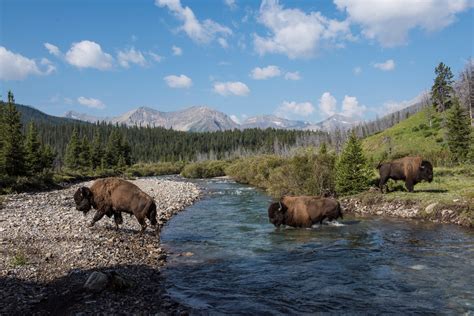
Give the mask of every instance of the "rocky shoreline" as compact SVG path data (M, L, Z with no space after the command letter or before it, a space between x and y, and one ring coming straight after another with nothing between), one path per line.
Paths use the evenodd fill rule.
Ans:
M139 235L140 226L134 217L124 215L124 222L119 231L115 231L113 219L105 217L92 228L86 227L93 215L93 210L85 217L77 211L72 197L76 189L81 186L90 186L92 181L72 185L65 189L39 193L25 193L8 195L3 203L0 216L0 314L118 314L182 313L186 311L167 296L164 287L164 281L160 274L160 268L165 265L167 255L160 245L159 237L150 227L144 235ZM196 185L188 182L174 181L152 178L143 178L132 181L156 200L158 212L158 221L161 227L176 213L193 203L200 195L200 190ZM93 272L101 272L97 275L109 276L106 290L99 291L89 291L82 286ZM110 290L111 282L117 275L121 285Z
M371 192L361 196L348 197L340 200L342 206L345 212L352 213L358 216L372 216L372 215L422 220L426 220L437 223L447 223L454 224L470 228L474 228L474 222L472 217L473 205L466 201L454 201L448 204L440 202L433 201L427 204L412 200L393 200L389 201L385 200L382 194L378 192Z

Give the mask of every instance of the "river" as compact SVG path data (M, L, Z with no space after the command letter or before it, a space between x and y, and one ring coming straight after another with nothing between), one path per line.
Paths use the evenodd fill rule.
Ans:
M167 267L163 272L166 277L168 293L182 304L187 306L196 314L206 313L255 314L299 314L320 312L343 313L433 313L454 314L474 312L474 231L457 226L377 217L369 218L357 218L347 215L335 225L317 226L311 229L276 229L268 222L267 207L271 199L259 190L227 180L213 179L198 182L208 192L203 199L174 217L164 229L161 236L163 245L170 253Z

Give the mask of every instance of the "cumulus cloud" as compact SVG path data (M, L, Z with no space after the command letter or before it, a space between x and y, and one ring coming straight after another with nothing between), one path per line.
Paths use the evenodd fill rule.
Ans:
M362 32L365 37L370 39L374 39L386 47L391 47L406 43L408 34L411 29L419 28L429 31L434 31L442 29L454 22L457 14L473 6L473 2L469 0L402 0L392 1L370 0L334 0L338 9L347 13L351 22L359 24L362 28Z
M362 114L366 111L366 107L363 105L359 105L359 103L356 97L348 96L346 95L343 100L342 105L342 113L343 115L351 117L356 116L362 116Z
M58 47L50 43L46 42L45 44L44 42L44 46L48 51L49 53L57 57L61 56L62 53L61 52Z
M395 64L394 60L390 59L386 61L381 63L374 63L373 66L378 69L384 71L390 71L395 69Z
M281 75L281 71L279 67L274 65L270 65L262 68L258 67L254 68L251 73L251 77L256 80L263 80L271 78L280 76Z
M301 78L301 77L298 71L294 72L288 72L286 73L284 78L287 80L294 80L292 81L300 80Z
M105 105L101 100L93 98L89 98L81 96L77 99L78 103L87 107L97 109L104 109L105 107Z
M335 114L336 110L337 102L334 96L333 96L328 92L324 92L321 97L319 101L319 108L321 112L325 114L325 116L331 116Z
M234 0L224 0L225 5L227 5L231 10L235 10L237 7L236 1Z
M185 75L182 74L178 76L174 75L171 75L164 77L164 79L168 86L172 88L190 88L192 85L192 79Z
M157 62L161 62L163 59L163 57L158 54L152 52L148 52L148 55L151 56L152 59Z
M214 83L214 91L219 94L225 96L231 95L242 96L247 96L250 92L250 90L247 85L241 82L218 82Z
M84 40L84 41L73 43L71 47L65 56L68 63L76 67L81 68L93 68L101 70L106 70L112 68L113 63L114 59L110 54L103 52L100 45L92 41Z
M292 116L292 115L303 116L307 116L313 113L314 111L314 107L311 102L304 102L298 103L294 101L284 101L277 109L275 113L279 116L280 116L288 118Z
M358 75L362 73L362 68L359 66L357 66L353 68L353 73L356 75Z
M218 36L223 37L231 35L232 34L232 30L210 19L207 19L203 21L199 21L192 10L188 7L183 7L180 0L155 0L155 5L161 7L167 7L175 16L184 23L179 29L183 31L195 42L203 44L211 42Z
M118 62L121 66L125 68L129 68L131 63L132 64L136 64L141 66L145 66L146 64L146 60L142 53L138 50L137 50L133 47L132 46L129 50L119 51L117 57Z
M379 114L384 115L396 112L410 106L414 104L422 101L424 97L427 97L428 93L429 92L423 92L421 93L415 97L409 100L397 101L392 100L388 101L383 104L382 108L377 111L375 111Z
M26 78L30 75L48 75L54 72L56 68L48 59L44 58L39 63L46 68L42 71L40 67L35 60L25 57L20 54L13 53L13 52L8 50L4 47L0 45L0 80L22 80Z
M271 35L267 36L254 35L254 45L258 54L263 55L270 53L278 53L287 55L290 59L312 56L323 45L331 44L335 46L348 39L352 39L349 22L336 20L327 18L319 12L311 12L307 14L299 9L286 9L276 0L263 0L260 8L258 21L266 27Z
M172 47L173 55L176 56L181 56L183 53L182 48L178 47L173 45Z

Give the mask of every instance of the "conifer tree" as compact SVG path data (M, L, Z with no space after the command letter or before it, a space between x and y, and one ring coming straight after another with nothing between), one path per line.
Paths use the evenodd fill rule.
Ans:
M28 130L27 132L25 145L26 157L26 168L29 174L35 174L41 172L43 169L42 156L41 145L38 137L38 133L36 128L33 122L30 122L28 126Z
M346 195L355 194L364 191L368 186L370 174L366 158L365 158L361 144L354 131L352 132L349 137L339 158L336 165L336 190L339 195Z
M460 162L465 161L469 153L470 148L472 145L470 122L469 114L460 104L457 98L453 98L453 107L448 111L447 116L447 120L446 124L447 130L447 139L448 145L450 150L453 155L453 160Z
M94 134L91 146L91 165L94 170L101 167L102 157L103 159L104 154L104 150L102 149L102 145L98 129L96 129L94 133Z
M65 159L65 166L71 169L75 169L79 167L80 163L79 157L81 148L80 147L78 132L76 128L73 129L72 135L68 144L66 148Z
M80 144L79 163L80 167L86 169L91 167L91 148L89 142L86 137L87 136L84 136Z
M438 112L442 112L450 107L452 102L451 98L453 94L454 90L452 86L453 82L453 75L450 68L441 62L435 69L436 78L432 87L431 92L433 104L436 108Z
M48 169L52 168L56 155L56 154L53 149L50 145L42 145L41 148L41 161L42 169Z
M3 132L4 138L3 143L2 154L0 158L5 174L10 176L25 175L25 164L24 138L22 132L21 116L14 103L15 103L13 94L10 90L8 93L8 102L3 117Z

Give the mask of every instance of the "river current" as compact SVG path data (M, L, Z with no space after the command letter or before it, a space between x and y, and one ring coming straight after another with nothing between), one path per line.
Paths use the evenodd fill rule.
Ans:
M271 199L259 190L230 181L214 179L198 182L207 192L203 199L174 217L164 229L161 236L162 242L170 254L167 267L164 272L167 280L167 290L174 299L187 306L196 314L303 314L323 312L338 313L397 313L474 314L474 231L457 226L377 217L357 218L347 215L336 224L317 226L311 229L277 229L268 222L267 208Z

